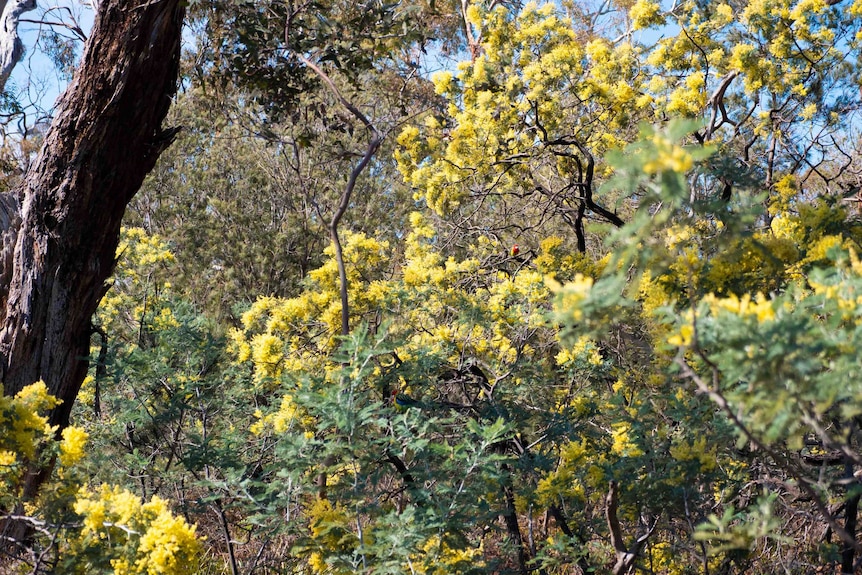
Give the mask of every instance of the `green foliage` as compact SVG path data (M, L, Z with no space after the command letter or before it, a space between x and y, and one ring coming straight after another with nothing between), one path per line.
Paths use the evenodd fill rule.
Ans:
M411 49L430 40L436 30L447 28L445 20L435 13L433 1L428 5L423 1L391 3L378 1L348 2L337 0L324 0L300 5L287 2L198 2L191 15L206 24L208 36L204 49L208 80L216 86L234 84L250 95L271 120L279 120L288 114L303 94L319 87L319 78L304 66L296 54L312 54L317 60L331 65L355 84L359 84L363 73L384 67L395 68L409 66Z
M0 412L3 416L0 438L2 475L0 479L0 505L8 512L1 518L5 533L30 532L31 541L26 553L14 552L3 562L4 568L26 569L33 573L102 573L129 574L160 573L177 575L194 572L200 550L194 527L172 514L167 501L156 497L144 503L134 494L117 486L102 485L98 490L91 488L81 460L85 457L88 434L79 427L66 427L59 439L43 414L56 404L56 399L47 394L45 385L40 382L27 387L12 398L0 397ZM46 469L51 475L36 496L27 486L29 475L39 468Z
M726 509L723 516L710 515L705 523L700 525L694 535L695 540L709 542L711 553L716 554L732 551L749 551L757 544L759 539L772 538L789 544L789 539L776 535L781 526L781 520L773 515L772 507L777 494L773 493L765 496L759 497L755 506L749 513L736 513L732 506Z
M132 288L121 307L146 297L150 313L113 316L144 318L137 330L114 323L119 333L148 333L144 341L124 336L112 356L108 426L94 419L91 427L105 454L139 482L143 494L180 491L193 517L228 525L214 546L238 561L255 561L230 543L231 531L247 532L263 554L269 541L281 541L291 554L262 559L272 572L470 573L503 572L521 562L555 572L601 565L614 557L607 482L619 484L614 517L625 534L650 532L639 557L673 574L696 562L717 570L763 562L801 529L778 494L803 489L817 514L832 499L845 497L843 468L816 474L809 461L855 453L858 390L846 382L858 369L854 356L857 270L854 231L841 207L824 200L802 206L798 196L775 209L767 227L760 203L735 202L731 209L692 198L682 170L705 160L709 151L676 143L697 125L673 122L667 129L643 130L644 138L614 158L613 193L639 198L629 222L606 240L614 255L597 262L568 252L557 238L544 241L534 262L521 260L491 237L475 243L461 257L442 253L433 219L415 213L398 255L392 243L354 232L343 239L354 333L341 339L335 262L330 251L294 298L261 297L244 313L226 343L212 334L214 327L164 290L159 299ZM156 278L146 269L170 264L152 237L125 249L138 278ZM730 255L753 243L774 266L769 277L732 264ZM528 547L524 526L544 513L553 518ZM812 239L814 244L780 253L784 233ZM788 560L801 566L821 552L813 541ZM750 487L768 480L765 500ZM708 273L721 264L729 273Z
M457 14L433 3L192 3L198 48L174 117L189 127L147 183L124 230L113 285L96 316L92 371L61 441L36 414L51 402L35 388L3 404L0 450L4 511L15 507L29 464L57 459L55 482L25 512L67 542L51 551L55 570L102 572L197 569L200 573L562 573L607 571L666 574L807 571L856 560L854 516L860 490L860 310L862 306L862 231L852 199L858 190L857 48L862 4L813 0L736 3L678 2L673 12L655 1L610 2L611 12L593 13L586 4L462 4ZM298 54L320 67L335 88L388 138L361 179L340 229L352 332L342 337L339 265L327 229L348 175L367 144L366 131L303 65ZM415 70L425 41L460 21L471 59L423 78ZM199 546L207 551L199 567L180 566Z

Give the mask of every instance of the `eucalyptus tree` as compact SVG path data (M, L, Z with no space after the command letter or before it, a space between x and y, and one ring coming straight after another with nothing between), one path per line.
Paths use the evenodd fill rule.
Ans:
M107 288L105 282L113 268L122 217L126 207L162 151L170 144L177 131L161 127L176 88L184 7L174 0L145 4L131 11L124 2L102 1L82 62L60 102L41 150L17 189L2 194L3 248L0 299L0 375L5 395L12 396L40 380L60 403L51 409L47 422L61 429L68 425L70 412L87 372L92 316ZM32 498L52 468L35 464L28 475L21 503ZM14 540L23 537L22 525L4 520L4 527Z

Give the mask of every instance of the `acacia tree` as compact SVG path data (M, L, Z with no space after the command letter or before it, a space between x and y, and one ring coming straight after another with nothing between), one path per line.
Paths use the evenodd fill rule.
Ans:
M102 1L81 63L57 107L56 115L40 152L18 189L2 196L3 252L0 292L0 374L6 395L13 395L35 381L44 380L49 393L63 402L50 412L49 424L66 427L75 397L86 374L92 316L106 289L105 281L112 272L123 212L162 151L170 144L178 129L163 129L161 125L177 87L181 31L185 8L180 0L165 0L132 6L119 0ZM25 494L32 496L41 481L38 475L31 478Z

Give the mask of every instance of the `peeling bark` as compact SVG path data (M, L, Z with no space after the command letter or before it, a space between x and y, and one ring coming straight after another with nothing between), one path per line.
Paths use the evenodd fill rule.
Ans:
M0 374L6 395L13 395L32 382L43 380L51 393L64 402L49 414L50 424L65 427L78 390L87 372L91 317L107 288L105 283L113 268L121 221L125 208L162 151L169 145L177 131L160 128L177 85L184 4L181 0L103 0L81 63L57 107L57 112L38 157L31 166L19 189L0 200L0 218L2 247L8 248L14 240L14 252L5 251L0 259ZM20 198L20 211L15 209Z
M10 193L0 194L0 251L0 289L0 325L2 325L5 317L9 289L12 279L14 252L21 223L20 214L20 204L16 196Z
M0 91L4 90L9 77L16 64L20 61L24 53L24 48L18 34L18 27L21 16L26 12L34 10L37 5L36 0L0 0Z

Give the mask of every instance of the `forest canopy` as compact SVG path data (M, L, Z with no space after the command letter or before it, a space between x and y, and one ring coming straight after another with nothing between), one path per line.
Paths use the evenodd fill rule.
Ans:
M140 148L153 166L139 190L132 184L116 245L101 268L83 255L60 268L111 273L88 324L71 397L59 397L49 378L16 389L4 375L0 409L0 571L9 573L154 574L696 574L862 572L862 541L858 526L862 472L862 0L499 1L192 0L185 13L176 93L154 146ZM5 86L0 212L32 189L66 113L34 127L21 91ZM92 54L116 1L103 0L87 45L71 10L40 8L47 49L65 75L81 50L84 68L100 66ZM66 230L110 225L84 209ZM104 125L121 133L129 118L106 106ZM22 260L4 254L0 282L10 281ZM18 238L0 234L1 245L27 245L27 208ZM67 95L85 83L79 68ZM96 158L118 152L94 145ZM111 104L131 91L108 93Z

